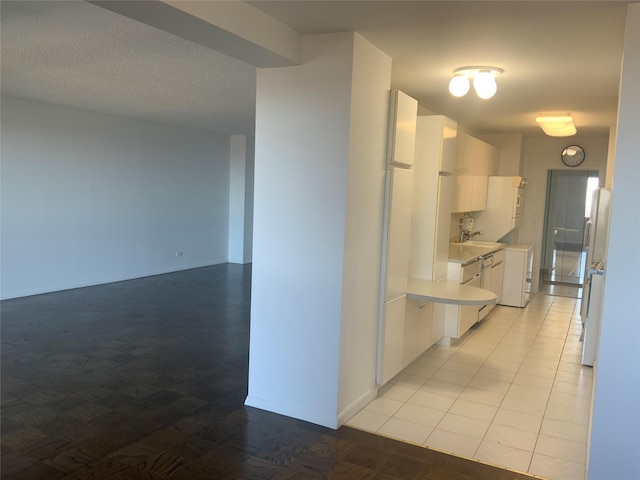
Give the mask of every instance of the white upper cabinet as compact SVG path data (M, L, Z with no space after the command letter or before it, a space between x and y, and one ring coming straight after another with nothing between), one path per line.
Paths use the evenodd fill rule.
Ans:
M472 212L485 210L487 201L488 181L488 176L476 175L456 175L456 194L453 207L451 212Z
M489 175L493 172L497 172L500 161L500 152L498 148L470 135L460 131L457 138L457 148L456 173L462 175Z
M390 93L388 143L387 162L391 165L409 167L413 165L414 161L417 114L418 101L398 90L392 90Z
M520 226L521 220L521 212L523 199L524 189L522 185L522 177L516 176L490 176L488 182L488 190L487 194L486 207L483 212L477 215L475 223L475 229L484 231L483 240L496 241L501 238L512 230Z
M456 193L452 212L475 212L485 210L487 199L488 175L498 170L500 159L499 149L470 135L459 131L457 139L457 154L455 170L456 176Z

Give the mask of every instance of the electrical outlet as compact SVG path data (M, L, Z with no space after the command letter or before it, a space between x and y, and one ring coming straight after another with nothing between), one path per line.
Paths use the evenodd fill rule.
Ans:
M183 255L183 251L179 250L177 251L176 252L176 257L182 257Z

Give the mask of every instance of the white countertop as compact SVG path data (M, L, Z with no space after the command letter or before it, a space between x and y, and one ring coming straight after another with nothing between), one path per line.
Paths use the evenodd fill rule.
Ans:
M488 290L475 287L461 285L456 283L443 281L438 282L413 278L409 278L407 288L407 298L410 299L449 304L466 305L478 305L495 304L497 299L496 294Z
M461 243L450 243L449 248L449 262L466 264L482 256L505 248L506 244L490 242L487 242L487 245L481 245L482 242L473 242L473 244Z

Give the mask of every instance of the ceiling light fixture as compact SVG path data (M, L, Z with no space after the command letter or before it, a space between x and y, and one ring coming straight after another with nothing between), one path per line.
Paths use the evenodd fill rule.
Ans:
M536 117L536 121L546 135L556 137L573 136L577 131L572 116L568 114L562 115L545 115L547 114Z
M472 79L474 88L478 96L483 99L488 99L494 96L497 90L497 85L494 77L504 72L501 68L486 66L472 66L468 67L462 67L454 70L454 75L449 84L449 90L451 94L457 97L462 97L469 91Z

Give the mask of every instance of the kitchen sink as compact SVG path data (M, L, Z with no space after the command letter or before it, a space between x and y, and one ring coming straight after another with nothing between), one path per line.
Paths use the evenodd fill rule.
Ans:
M473 240L469 240L464 242L455 244L460 246L479 247L496 248L504 246L506 244L496 242L480 241Z
M507 244L495 242L468 240L470 241L459 243L451 243L449 249L449 261L451 261L465 265L493 252L497 251L504 247Z

